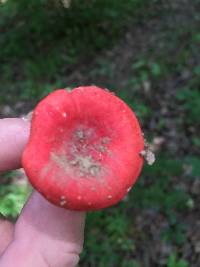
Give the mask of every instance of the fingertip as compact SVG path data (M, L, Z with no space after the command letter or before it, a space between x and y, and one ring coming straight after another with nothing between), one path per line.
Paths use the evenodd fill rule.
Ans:
M46 260L54 266L75 266L79 259L79 255L82 251L84 235L85 213L76 211L65 210L50 203L37 192L34 192L23 210L16 224L15 231L15 240L19 243L21 239L26 246L31 243L32 248L40 252Z
M0 119L0 123L0 171L4 171L19 168L21 164L21 159L22 153L27 142L29 137L30 127L30 122L27 121L23 119L17 118L8 118L4 119Z

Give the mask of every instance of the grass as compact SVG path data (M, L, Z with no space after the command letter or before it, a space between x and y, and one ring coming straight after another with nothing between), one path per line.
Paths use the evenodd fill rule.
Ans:
M184 245L188 243L188 230L190 226L185 218L193 213L196 207L197 197L192 194L190 185L199 178L199 154L200 140L198 136L200 111L199 107L200 95L198 90L200 69L199 52L200 35L197 23L189 22L180 27L178 23L171 25L165 21L171 13L165 14L161 1L139 1L135 0L127 1L95 0L87 2L73 0L71 9L67 10L55 5L50 1L29 1L29 6L25 0L17 1L10 0L0 7L0 28L4 29L0 39L1 61L0 72L2 85L0 103L12 105L18 101L29 101L34 104L54 88L65 87L69 80L66 76L85 69L82 75L87 75L88 79L113 90L135 111L141 121L149 140L153 142L154 137L160 136L165 138L165 146L157 153L157 161L152 167L146 166L138 182L125 199L115 207L98 212L88 214L86 228L86 238L84 251L81 256L80 266L96 267L140 267L153 266L149 251L151 247L160 243L171 248L162 262L162 266L169 267L188 267L191 259L185 259L181 252ZM115 56L107 56L104 51L112 51L112 47L117 45L119 39L125 30L130 29L130 23L134 28L145 26L160 15L159 23L153 36L149 35L149 41L144 49L131 53L125 72L119 71ZM27 190L22 187L5 183L0 187L0 211L6 215L15 219L21 208L27 196ZM70 87L79 81L70 81ZM161 266L154 260L155 266ZM150 228L155 224L156 230ZM152 38L156 38L152 46ZM122 58L126 51L122 50ZM118 86L123 89L117 91Z

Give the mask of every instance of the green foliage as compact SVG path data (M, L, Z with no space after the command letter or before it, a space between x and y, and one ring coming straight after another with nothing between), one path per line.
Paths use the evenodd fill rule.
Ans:
M112 78L114 73L113 70L115 66L116 65L112 62L100 59L97 63L97 67L93 70L92 70L91 74L95 76L99 75L101 76L105 76L109 78Z
M191 157L186 157L183 162L184 162L185 166L185 168L189 169L189 175L192 177L200 177L200 167L199 169L200 164L200 160L199 158L194 156L189 156Z
M179 222L178 221L174 213L172 212L170 212L169 219L169 225L161 234L161 238L167 242L172 243L173 243L179 246L179 245L183 244L186 240L186 225L183 224Z
M140 267L141 266L139 262L135 260L129 259L124 259L121 264L121 267Z
M144 188L142 182L142 180L138 182L138 183L133 190L134 190L133 201L135 201L136 205L143 208L151 208L162 211L163 213L167 214L171 209L180 210L180 211L186 209L189 197L186 193L179 189L170 188L170 182L168 178L163 176L159 179L155 179L151 185Z
M143 121L148 118L151 114L151 110L149 106L142 102L139 98L133 97L130 96L128 90L123 90L125 91L119 91L121 92L117 95L122 99L128 104L131 109L133 109L136 114L141 121Z
M29 191L27 188L27 186L17 185L5 185L0 187L0 212L5 216L13 218L16 218L21 210L30 192Z
M146 0L116 1L108 0L93 0L89 1L73 0L69 9L64 8L60 1L48 0L34 0L28 1L22 0L18 1L10 0L0 6L0 28L4 30L0 40L0 60L2 63L0 66L1 79L5 86L1 89L4 96L0 101L13 101L8 96L13 94L22 97L35 102L41 97L42 87L47 87L50 83L52 89L53 83L62 87L66 86L66 82L62 81L67 71L72 68L77 67L78 62L83 57L87 63L98 52L107 47L111 47L121 34L128 23L129 19L133 20L133 15L138 13L145 6ZM102 65L102 71L106 71L105 69Z
M84 252L82 256L82 261L89 266L94 266L97 261L99 266L100 267L106 266L110 267L115 266L122 266L118 264L122 256L127 256L135 250L134 240L129 237L130 222L128 217L124 208L124 203L118 204L118 209L113 208L98 212L89 214L87 219L86 228L86 237L85 248ZM88 254L92 255L88 259ZM123 266L126 266L125 263Z
M199 150L200 148L200 138L198 137L192 137L192 142Z
M133 72L134 71L135 72L141 82L143 82L151 78L158 78L161 76L162 72L162 68L160 64L161 63L156 62L152 62L145 59L141 59L137 61L132 65Z
M137 0L125 1L115 1L97 0L87 1L73 0L70 9L66 9L60 4L55 4L55 1L47 1L33 0L28 2L24 0L16 1L9 0L0 10L0 27L6 30L0 41L1 57L4 59L9 56L17 65L23 65L24 71L30 73L35 77L42 77L44 73L49 76L53 74L61 65L66 64L77 63L78 56L83 53L88 56L94 53L94 51L101 49L111 44L119 35L121 30L127 21L127 18L133 14L143 3Z
M193 40L196 42L200 42L200 33L198 32L199 33L195 33L193 37Z
M183 164L181 161L170 159L167 156L159 155L156 161L153 166L145 166L143 172L143 176L138 182L133 189L133 194L131 197L136 206L138 206L141 208L152 208L158 211L161 211L165 214L170 218L173 211L183 211L188 208L188 203L191 199L189 195L180 188L178 187L171 187L171 180L173 176L181 176L183 173Z
M167 267L189 267L189 266L188 262L183 259L178 259L176 254L174 253L170 255L167 262Z
M176 97L180 102L182 105L182 106L186 113L186 121L192 124L197 123L199 124L200 112L200 104L199 106L200 98L200 91L197 89L193 89L185 88L183 89L177 93Z
M144 175L147 175L151 177L158 177L165 176L163 177L177 176L181 176L183 173L183 166L182 161L178 159L174 160L174 158L168 155L162 154L158 154L157 157L155 164L153 166L145 165L143 171ZM164 183L165 179L163 179L163 181Z

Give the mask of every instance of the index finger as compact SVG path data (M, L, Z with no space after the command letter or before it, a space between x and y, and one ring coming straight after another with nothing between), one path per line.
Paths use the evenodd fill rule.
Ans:
M0 122L0 171L4 171L19 168L21 165L21 159L22 153L27 142L29 137L30 128L30 124L29 122L19 118L7 118L5 119L1 119Z

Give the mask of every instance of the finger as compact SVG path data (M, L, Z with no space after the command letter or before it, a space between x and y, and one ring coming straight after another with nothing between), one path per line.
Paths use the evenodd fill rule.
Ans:
M0 171L2 171L19 168L21 164L21 156L25 146L28 140L30 128L30 124L29 122L22 119L14 118L9 118L7 119L1 119L0 122Z
M9 243L10 243L13 238L13 225L9 222L3 219L0 219L0 257L1 255L7 247Z
M45 267L49 266L56 267L62 267L66 266L71 267L75 267L79 259L79 255L82 249L83 242L85 214L81 212L69 211L62 209L51 204L47 201L38 193L35 192L29 200L16 224L14 240L2 257L2 262L0 263L0 267L11 267L15 266L26 267Z
M1 119L0 122L0 171L4 171L10 169L16 168L20 166L20 160L21 156L24 146L27 141L29 133L29 124L21 119ZM12 239L13 231L13 225L9 222L5 220L0 220L0 256L4 251Z

